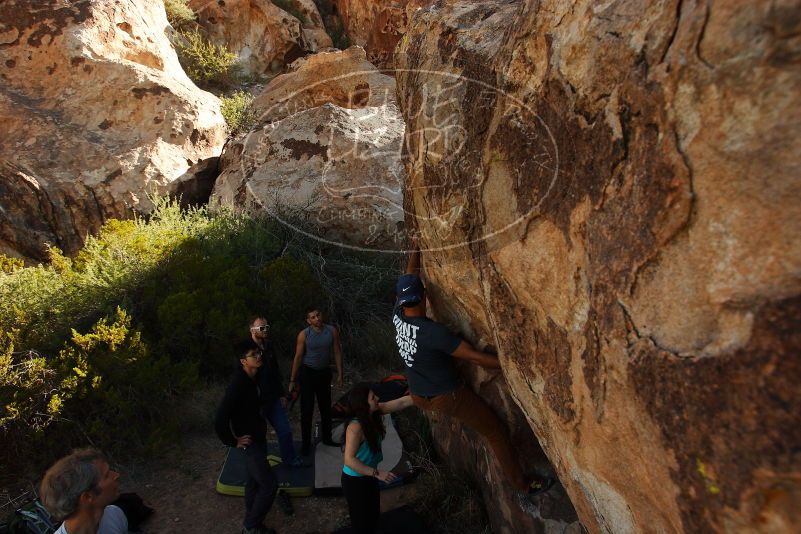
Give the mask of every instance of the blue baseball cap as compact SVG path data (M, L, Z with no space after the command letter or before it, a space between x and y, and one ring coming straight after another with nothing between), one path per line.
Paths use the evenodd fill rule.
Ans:
M421 302L423 298L424 288L422 281L419 276L412 274L404 274L398 278L396 286L397 304L403 306L410 306Z

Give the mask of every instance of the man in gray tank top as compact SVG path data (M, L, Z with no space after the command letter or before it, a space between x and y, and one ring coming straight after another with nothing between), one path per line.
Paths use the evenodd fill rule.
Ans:
M298 377L300 386L302 453L305 457L309 454L311 443L311 426L314 409L314 400L316 396L321 419L323 445L339 446L331 437L332 426L331 415L331 373L330 366L332 353L335 359L339 386L343 385L342 353L338 331L334 326L323 323L321 311L314 306L306 309L305 319L308 326L298 334L289 387L290 391L294 389Z

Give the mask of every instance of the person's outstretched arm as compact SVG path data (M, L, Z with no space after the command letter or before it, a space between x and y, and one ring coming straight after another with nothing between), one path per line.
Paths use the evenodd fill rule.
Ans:
M385 414L393 413L400 410L413 406L411 395L407 395L387 402L379 403L379 408L382 413Z
M339 333L337 327L332 327L333 339L333 346L337 371L337 382L339 387L342 387L343 383L343 357Z
M417 238L412 238L410 241L410 248L411 252L407 260L407 264L406 269L404 274L413 274L419 276L420 274L420 258L421 254Z
M499 369L501 368L497 355L495 355L475 350L471 345L464 341L463 340L451 354L453 357L469 361L473 363L486 368Z
M292 365L289 386L290 393L294 389L293 387L296 383L298 374L301 364L303 354L305 350L305 329L298 334L296 342L296 347Z

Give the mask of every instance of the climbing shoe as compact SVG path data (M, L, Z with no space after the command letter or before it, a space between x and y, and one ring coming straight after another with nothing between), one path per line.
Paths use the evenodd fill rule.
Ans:
M291 500L290 496L284 491L279 491L277 497L279 507L285 515L290 516L294 514L294 507Z
M543 476L545 477L539 477L532 481L529 486L527 492L528 496L534 496L546 492L554 485L555 481L552 477Z

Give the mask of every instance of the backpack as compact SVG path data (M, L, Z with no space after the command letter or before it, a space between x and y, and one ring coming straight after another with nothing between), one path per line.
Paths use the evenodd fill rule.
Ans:
M0 534L52 534L58 528L59 524L55 523L47 511L36 497L26 502L12 513L5 522L0 523Z

